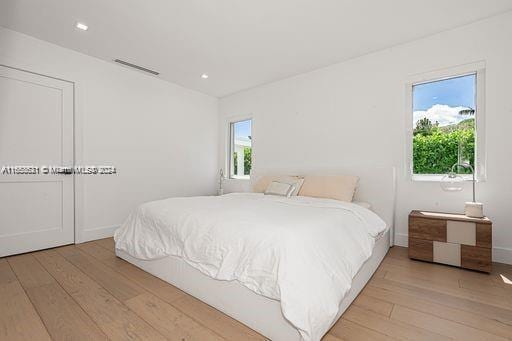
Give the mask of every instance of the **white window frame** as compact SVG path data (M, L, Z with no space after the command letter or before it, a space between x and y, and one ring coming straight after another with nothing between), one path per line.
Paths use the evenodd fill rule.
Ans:
M227 133L226 164L227 174L229 179L242 180L250 180L251 174L254 166L253 161L254 163L253 132L253 125L254 121L252 116L236 116L238 117L233 117L227 120ZM232 169L233 165L232 160L234 149L234 137L234 125L239 122L248 121L249 119L251 122L251 171L249 175L244 175L240 176L236 175L232 175Z
M445 174L414 174L413 167L413 86L420 84L438 81L472 74L476 74L476 90L475 135L475 174L477 181L486 181L486 175L485 118L485 62L478 62L410 76L407 81L406 86L406 117L405 121L406 127L406 139L405 143L406 155L406 176L413 181L441 181ZM471 175L463 175L465 180L471 180Z

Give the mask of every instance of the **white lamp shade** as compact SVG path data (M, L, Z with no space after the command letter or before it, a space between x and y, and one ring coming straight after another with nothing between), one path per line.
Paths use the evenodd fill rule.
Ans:
M449 192L455 192L462 191L463 187L463 183L464 181L463 177L455 173L451 172L452 173L449 173L443 177L440 184L443 190Z

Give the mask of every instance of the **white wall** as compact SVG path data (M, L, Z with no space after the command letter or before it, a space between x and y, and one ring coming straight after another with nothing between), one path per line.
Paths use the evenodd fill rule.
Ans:
M486 116L487 182L477 184L477 199L485 204L485 213L494 221L494 260L512 263L512 218L510 214L512 206L512 137L509 133L512 128L511 82L512 78L512 12L413 42L374 53L312 72L238 93L221 99L220 104L220 163L225 161L226 119L237 115L253 117L254 169L267 169L336 168L348 164L370 164L396 166L398 170L396 228L396 242L401 245L407 244L407 216L412 209L451 211L462 211L464 202L472 199L469 189L457 194L443 192L438 183L411 182L406 174L406 134L405 85L410 76L469 63L484 61L486 66ZM241 182L229 181L226 187L239 189L244 187Z
M214 98L129 69L75 52L16 32L0 28L0 64L71 81L75 83L75 97L76 165L115 165L119 174L110 176L77 176L76 191L76 237L79 242L112 235L114 229L122 223L131 209L141 202L168 197L213 194L216 190L218 125L218 100Z

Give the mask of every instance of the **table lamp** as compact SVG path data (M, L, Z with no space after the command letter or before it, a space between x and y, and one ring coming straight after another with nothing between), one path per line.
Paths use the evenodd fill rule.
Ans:
M472 175L472 179L473 201L465 203L465 208L464 212L466 216L471 217L480 218L484 217L483 210L483 204L476 201L475 187L476 183L475 174L473 167L468 163L457 163L452 166L450 173L446 174L441 181L441 186L444 191L451 192L455 192L463 190L462 183L464 182L464 178L457 173L456 169L459 167L465 168L470 170Z

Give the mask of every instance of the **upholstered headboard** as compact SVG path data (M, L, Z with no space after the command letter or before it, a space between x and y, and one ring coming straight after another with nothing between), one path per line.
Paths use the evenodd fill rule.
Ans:
M354 197L354 201L361 201L370 203L372 211L379 215L387 224L390 228L390 245L394 244L395 201L396 199L396 171L395 167L385 166L369 166L347 166L342 169L322 169L312 168L308 169L304 168L298 169L259 169L252 172L251 177L253 180L263 175L347 175L354 175L359 176L359 183ZM238 192L251 190L251 183L246 180L230 180L225 184L226 192Z

